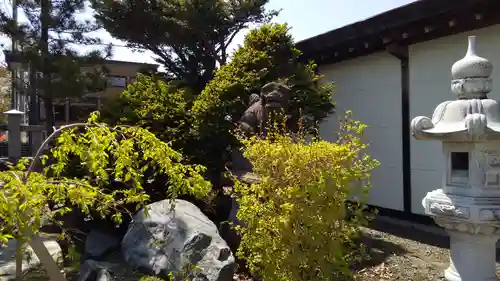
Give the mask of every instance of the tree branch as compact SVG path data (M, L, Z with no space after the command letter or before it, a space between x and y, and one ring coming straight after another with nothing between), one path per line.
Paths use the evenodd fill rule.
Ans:
M145 48L151 51L156 55L160 57L162 62L163 62L170 72L171 72L176 75L177 75L177 78L183 77L183 71L174 64L171 60L171 58L166 55L158 46L154 45L147 44L146 43Z
M73 123L75 124L64 125L57 129L56 129L49 135L38 149L29 167L22 180L23 184L26 184L30 174L33 172L37 164L39 159L45 148L51 140L63 130L77 127L81 127L96 126L96 124L86 123Z

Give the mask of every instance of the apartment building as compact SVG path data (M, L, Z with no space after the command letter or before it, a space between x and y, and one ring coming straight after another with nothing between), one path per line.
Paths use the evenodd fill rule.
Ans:
M56 124L62 124L85 120L90 112L94 111L100 108L105 99L115 97L121 93L126 87L130 83L134 81L138 72L147 71L157 71L158 65L154 64L142 63L114 60L107 60L98 67L104 66L106 69L107 82L106 89L100 92L88 93L80 97L53 101L54 117ZM28 91L18 89L11 92L12 98L12 107L26 113L30 112L30 103ZM28 73L27 68L22 65L11 52L5 51L6 61L10 68L14 68L18 69L19 81L28 81ZM38 113L27 114L25 118L25 123L29 123L29 116L39 116L39 121L43 122L45 118L43 101L38 100ZM94 66L85 66L82 70L91 69Z
M70 99L59 101L54 104L54 113L56 124L59 124L83 120L88 117L89 113L96 110L101 107L102 103L107 99L118 96L126 87L127 85L135 80L137 73L145 70L156 71L159 65L113 60L107 60L104 65L108 72L107 75L107 87L103 92L89 93L78 99ZM40 114L41 120L44 120L43 110L40 110ZM41 104L41 108L43 108L43 104Z

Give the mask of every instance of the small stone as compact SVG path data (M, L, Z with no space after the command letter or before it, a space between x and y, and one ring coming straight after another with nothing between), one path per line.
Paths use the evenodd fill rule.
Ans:
M77 281L89 281L94 280L96 279L95 268L96 270L96 265L95 261L91 260L86 260L80 268L80 273L79 271Z
M97 277L97 281L112 281L112 279L111 275L108 270L104 269L101 269L98 274Z
M112 279L110 271L115 270L112 268L120 265L117 265L105 262L100 262L93 260L88 259L84 262L80 268L80 271L78 275L77 281L112 281Z

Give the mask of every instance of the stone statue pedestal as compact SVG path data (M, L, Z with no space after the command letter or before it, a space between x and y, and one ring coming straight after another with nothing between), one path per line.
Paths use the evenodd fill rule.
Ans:
M497 238L489 236L479 236L472 234L455 231L449 231L451 248L450 260L450 264L449 268L445 270L445 279L452 281L495 281L499 279L496 276L496 267L495 260L496 242Z
M232 171L227 173L227 177L231 177L231 175L235 177L239 180L248 184L252 184L261 182L259 176L251 172L240 170L238 171ZM229 186L225 186L223 187L224 191L226 194L230 194L232 197L232 201L231 210L229 216L229 220L235 225L241 224L239 223L241 222L237 219L236 215L239 208L233 193L233 185Z
M444 227L447 232L450 236L450 266L445 272L445 278L449 281L491 281L498 280L496 276L496 242L500 236L500 229L495 223L498 211L500 207L500 198L496 197L487 198L446 194L442 188L428 193L422 202L427 214L433 216L438 225Z
M231 208L229 214L228 220L231 225L225 223L221 225L221 233L233 252L236 252L239 246L240 241L240 237L233 228L234 225L241 225L241 222L237 218L237 213L239 209L235 196L233 188L234 184L231 179L235 177L239 180L249 184L256 183L260 181L259 177L255 174L251 172L244 170L238 170L225 173L224 177L228 180L223 186L224 194L231 196Z

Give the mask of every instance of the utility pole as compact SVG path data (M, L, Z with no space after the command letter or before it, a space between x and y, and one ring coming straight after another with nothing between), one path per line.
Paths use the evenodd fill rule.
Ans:
M16 86L18 83L19 85L18 76L17 66L15 63L13 67L11 64L11 108L14 109L18 109L18 100L19 102L18 95L18 90ZM17 28L18 19L17 2L17 1L18 0L12 0L12 18ZM11 38L12 42L11 44L12 50L12 54L16 59L17 45L17 39L15 35Z
M50 16L51 8L51 0L41 0L40 20L41 24L41 31L39 44L40 48L39 48L42 59L42 65L41 70L42 74L41 81L39 89L42 91L43 97L45 116L45 123L47 135L48 134L52 133L54 125L54 117L53 104L51 84L51 73L49 51L49 30L51 18Z

